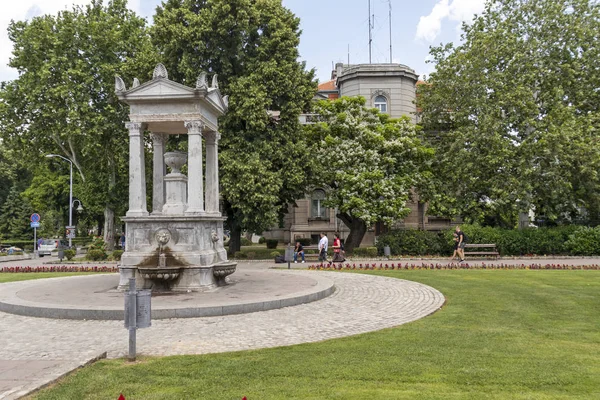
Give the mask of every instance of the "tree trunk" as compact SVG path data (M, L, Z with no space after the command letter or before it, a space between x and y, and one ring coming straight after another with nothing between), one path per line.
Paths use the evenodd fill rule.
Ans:
M234 223L231 230L231 235L229 243L229 248L228 252L230 256L234 256L236 252L241 250L241 235L242 231L240 226L236 223Z
M104 236L105 247L107 251L114 251L115 239L114 235L115 233L115 229L114 225L115 219L115 213L112 205L109 200L105 207L104 214ZM109 159L108 165L110 172L108 186L109 193L113 193L112 192L116 184L116 179L114 167L114 163Z
M104 211L104 238L105 246L107 251L114 251L114 244L115 240L114 235L114 210L107 205Z
M367 228L365 221L361 219L353 217L345 213L341 213L336 215L350 230L350 232L344 243L344 250L348 253L352 253L353 249L359 247L366 232Z
M228 201L224 201L224 211L227 216L227 224L230 230L230 237L228 249L228 256L233 256L236 252L241 250L241 238L242 230L240 224L237 222L234 208L232 206Z

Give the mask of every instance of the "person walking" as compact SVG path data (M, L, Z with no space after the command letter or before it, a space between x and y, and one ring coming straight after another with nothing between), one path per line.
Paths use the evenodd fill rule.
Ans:
M329 238L325 235L327 234L323 232L321 233L320 234L320 239L318 247L319 249L319 261L323 261L327 262L328 239Z
M343 262L345 261L343 257L341 252L342 250L341 239L340 241L339 233L335 233L334 237L333 246L333 253L334 251L332 262Z
M450 258L450 260L454 260L456 256L457 258L458 252L458 236L456 232L453 232L453 242L454 242L453 246L454 250L453 254Z
M296 244L294 250L294 263L298 263L297 262L298 255L301 255L302 261L302 263L305 263L304 249L302 244L300 242L296 242Z
M467 238L465 234L460 230L460 226L456 226L455 230L458 240L458 247L457 251L460 258L460 263L464 263L464 250L467 240Z

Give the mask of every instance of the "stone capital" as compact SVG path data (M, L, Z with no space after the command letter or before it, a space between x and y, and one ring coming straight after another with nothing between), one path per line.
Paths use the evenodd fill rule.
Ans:
M151 138L153 142L154 143L159 144L163 144L166 142L168 135L164 133L158 133L152 132L151 134Z
M216 131L207 131L203 133L203 135L206 141L211 144L216 143L221 139L221 135L220 132Z
M203 122L198 120L193 120L195 121L186 121L185 120L184 125L188 130L188 135L193 134L202 134L202 130L203 130L205 126Z
M126 121L125 126L129 131L129 135L132 136L138 136L142 134L144 128L144 124L139 122L127 122Z

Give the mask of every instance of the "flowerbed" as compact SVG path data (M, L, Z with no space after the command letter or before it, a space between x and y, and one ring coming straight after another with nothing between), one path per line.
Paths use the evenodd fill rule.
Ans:
M586 265L546 264L538 264L534 263L526 264L487 264L451 263L447 264L437 263L357 263L336 264L320 263L318 264L312 264L307 268L310 270L392 270L439 270L464 269L469 269L516 270L520 269L527 270L600 270L600 265L596 264Z
M114 266L66 266L36 266L32 267L28 266L6 267L0 269L0 273L27 273L50 272L100 272L104 273L111 272L119 272L118 268Z

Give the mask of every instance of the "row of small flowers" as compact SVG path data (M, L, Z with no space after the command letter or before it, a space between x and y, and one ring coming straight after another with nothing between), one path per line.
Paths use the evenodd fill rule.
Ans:
M0 273L25 273L48 272L119 272L118 268L114 266L64 266L36 266L32 267L28 266L6 267L0 269Z
M515 270L519 269L540 270L600 270L600 265L596 264L588 265L546 264L538 264L534 263L528 264L485 264L451 263L447 264L437 263L363 263L358 264L354 263L338 264L321 263L309 265L308 269L313 270L408 270L435 270L464 269L500 269Z

